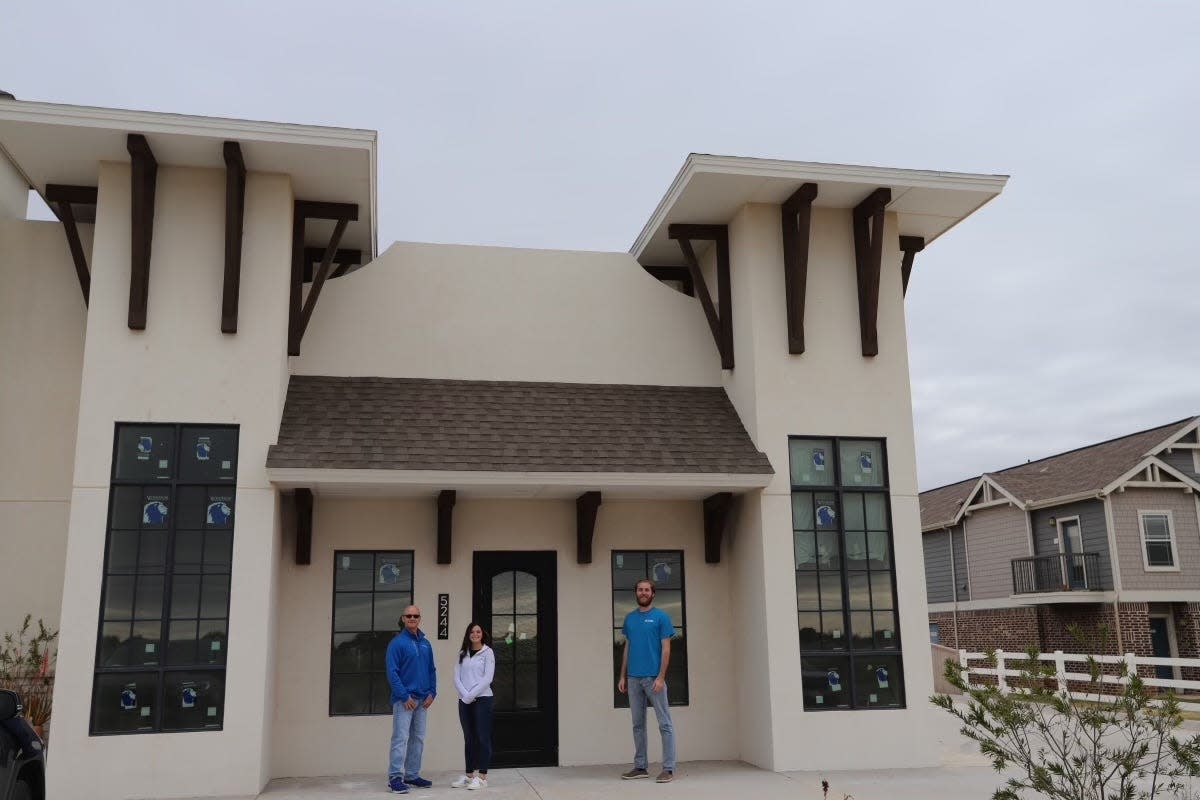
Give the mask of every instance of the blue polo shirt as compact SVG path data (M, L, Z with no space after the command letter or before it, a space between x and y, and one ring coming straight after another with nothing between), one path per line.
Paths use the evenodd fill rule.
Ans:
M627 676L632 677L657 677L661 664L661 639L673 637L674 628L667 614L660 609L651 607L647 612L636 609L627 614L623 623L623 633L628 643Z

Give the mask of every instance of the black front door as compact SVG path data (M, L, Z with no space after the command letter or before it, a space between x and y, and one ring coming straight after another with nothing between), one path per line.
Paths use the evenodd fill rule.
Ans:
M497 767L532 766L554 766L558 765L556 567L555 552L475 552L473 566L473 617L490 631L497 664L494 678L493 765Z
M1168 617L1149 617L1149 626L1152 650L1153 656L1157 658L1172 658L1168 629ZM1172 679L1174 672L1172 667L1164 665L1155 665L1156 677L1160 679Z

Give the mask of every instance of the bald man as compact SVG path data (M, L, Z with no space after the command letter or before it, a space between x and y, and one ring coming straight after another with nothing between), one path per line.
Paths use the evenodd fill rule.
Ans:
M403 794L408 792L410 787L429 788L433 783L419 776L426 725L426 712L436 697L436 674L431 643L420 629L421 611L417 606L411 605L404 609L400 622L402 627L389 643L386 653L386 667L393 713L393 721L388 770L388 787L390 792Z

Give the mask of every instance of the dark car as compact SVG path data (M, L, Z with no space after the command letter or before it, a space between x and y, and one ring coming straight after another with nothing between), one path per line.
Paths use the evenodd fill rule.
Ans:
M44 768L45 764L43 742L24 718L20 716L21 706L18 695L12 691L0 689L0 800L45 800Z

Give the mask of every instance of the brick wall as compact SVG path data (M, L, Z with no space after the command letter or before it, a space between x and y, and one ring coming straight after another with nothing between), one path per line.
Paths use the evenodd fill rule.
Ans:
M1147 603L1121 603L1116 618L1112 605L1091 603L1031 606L989 610L960 611L957 616L958 638L954 632L954 615L950 612L930 613L929 621L938 623L941 645L976 652L999 649L1020 654L1032 645L1045 654L1058 650L1065 652L1120 655L1129 652L1142 656L1152 656ZM1177 640L1181 657L1200 656L1200 603L1176 606ZM1105 665L1104 672L1117 675L1123 668L1119 665ZM1142 666L1138 672L1144 677L1153 677L1154 667ZM1083 663L1069 662L1068 671L1084 671ZM1069 632L1071 625L1079 625L1081 639ZM1115 621L1118 617L1121 625L1119 650ZM1072 688L1086 691L1089 687L1072 682ZM1107 636L1101 633L1101 626L1108 627Z
M1186 658L1195 658L1200 657L1200 603L1177 603L1173 608L1176 630L1176 641L1179 657ZM1180 677L1185 680L1200 680L1200 668L1185 667L1180 669Z

